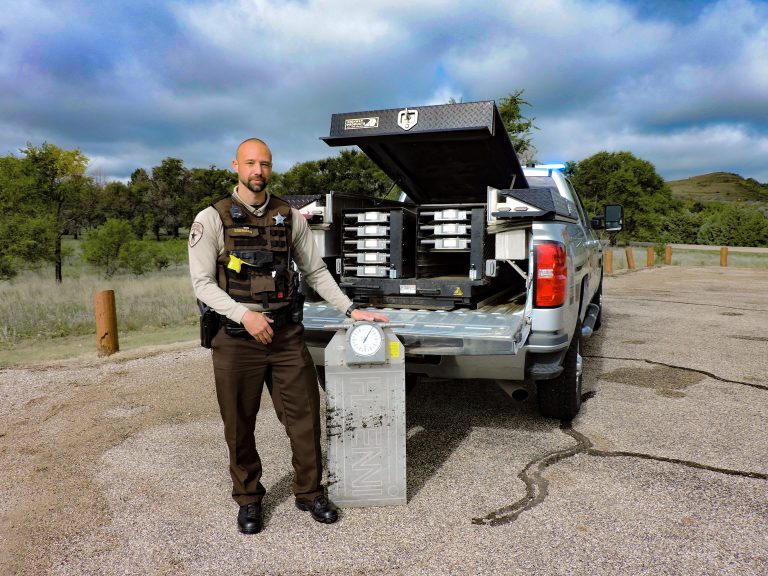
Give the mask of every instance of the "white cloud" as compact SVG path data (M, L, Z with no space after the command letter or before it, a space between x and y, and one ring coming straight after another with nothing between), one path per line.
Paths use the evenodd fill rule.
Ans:
M123 177L137 166L152 167L168 156L183 158L187 166L228 165L233 146L248 135L260 135L272 144L278 169L335 152L320 142L333 112L500 98L520 88L534 108L523 111L542 129L533 135L542 160L581 159L601 149L626 149L655 163L663 175L688 175L726 169L767 181L764 159L768 104L768 4L754 0L713 0L684 20L642 12L632 0L479 0L475 2L390 0L247 0L158 3L147 0L104 6L72 0L65 4L37 0L20 3L0 16L0 152L45 139L65 147L80 147L103 171Z

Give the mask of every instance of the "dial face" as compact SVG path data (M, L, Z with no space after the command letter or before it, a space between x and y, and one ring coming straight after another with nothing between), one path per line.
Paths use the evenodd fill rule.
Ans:
M372 356L379 350L382 345L382 333L378 328L371 324L358 324L352 328L349 334L349 343L352 350L355 354L362 356Z

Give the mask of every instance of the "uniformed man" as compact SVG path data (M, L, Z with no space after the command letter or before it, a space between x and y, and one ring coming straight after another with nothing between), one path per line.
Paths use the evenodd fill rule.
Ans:
M212 355L217 395L229 454L233 498L240 506L237 519L239 530L247 534L258 533L262 527L261 503L266 491L261 482L262 468L254 437L255 422L265 381L270 382L273 406L290 439L295 477L292 485L297 509L310 512L317 522L332 523L338 519L338 510L325 496L321 481L322 472L318 384L314 364L304 342L300 315L302 304L297 292L298 283L292 262L296 264L307 282L322 298L354 320L388 321L385 315L360 309L341 291L318 254L311 232L304 218L286 202L271 195L267 189L272 172L272 155L268 146L260 139L252 138L240 143L232 164L239 181L231 196L219 200L198 214L190 229L189 242L190 273L196 297L223 317L223 326L212 340Z

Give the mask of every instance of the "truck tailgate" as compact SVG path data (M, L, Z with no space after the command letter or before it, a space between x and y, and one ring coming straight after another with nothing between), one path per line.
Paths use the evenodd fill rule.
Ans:
M464 309L441 311L394 309L377 309L389 317L392 324L403 324L393 329L406 347L406 355L514 355L527 340L531 325L525 319L525 304L507 303L480 307L474 310ZM325 326L339 325L346 320L340 312L324 303L306 303L304 310L305 337L309 345L324 346L330 341L334 331Z

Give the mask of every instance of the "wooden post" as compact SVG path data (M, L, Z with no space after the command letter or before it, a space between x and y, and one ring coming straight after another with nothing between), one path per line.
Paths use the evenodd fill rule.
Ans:
M631 246L625 249L627 264L629 270L636 270L632 248Z
M672 248L670 245L666 245L665 250L664 264L667 265L671 265L672 259Z
M723 267L727 267L728 253L728 248L726 247L721 247L720 252L720 266Z
M100 357L111 355L119 350L115 300L114 290L107 290L96 293L94 302L96 325L96 334L97 352Z
M653 247L648 247L647 250L647 259L646 266L649 267L654 267L655 263L655 252Z
M606 274L613 274L613 250L609 249L605 252L604 266L604 270Z

